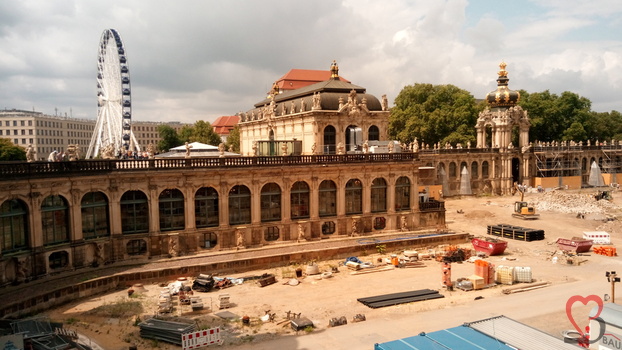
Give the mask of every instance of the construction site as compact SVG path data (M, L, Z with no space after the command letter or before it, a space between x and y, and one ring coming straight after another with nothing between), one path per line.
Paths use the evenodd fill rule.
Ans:
M621 216L619 195L612 190L612 200L596 200L596 189L571 190L559 189L542 192L528 191L523 198L540 213L539 219L526 221L512 216L514 203L519 196L483 196L446 199L448 234L458 238L444 242L424 241L432 232L409 232L369 238L343 238L344 242L314 242L283 246L264 251L258 250L172 259L124 269L123 275L149 276L143 279L128 280L117 291L77 300L38 314L96 348L111 349L146 348L179 349L182 344L174 329L181 327L188 333L212 329L212 336L200 339L236 349L272 349L278 347L293 349L371 349L376 343L381 350L383 343L501 315L539 330L544 334L563 342L562 332L575 329L565 310L565 300L574 295L613 294L604 274L618 264L614 248L620 241L622 234L618 220ZM209 266L219 266L217 262L239 260L250 255L257 261L274 256L288 256L289 264L272 268L235 267L231 269L214 269L214 274L192 273L192 264L199 263ZM571 240L595 232L606 233L610 241L592 245L588 251L567 250L557 242L561 239ZM476 238L505 240L507 246L502 253L489 255L477 250L470 240ZM333 249L340 245L364 247L340 255L351 257L326 260L312 258L313 251ZM534 237L487 234L500 225L513 228L528 227L542 235ZM573 307L577 325L586 325L591 304ZM187 273L158 278L175 266L188 266ZM522 298L528 298L530 307L520 306ZM309 254L286 255L293 249ZM164 324L153 324L153 316ZM172 327L172 336L163 330ZM421 242L411 239L416 235L420 236Z

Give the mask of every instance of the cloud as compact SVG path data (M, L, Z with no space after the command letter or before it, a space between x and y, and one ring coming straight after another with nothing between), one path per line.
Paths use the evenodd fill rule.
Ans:
M65 0L59 1L26 0L0 3L0 47L7 48L0 53L0 103L7 108L32 109L53 115L55 108L78 117L95 118L97 112L95 83L97 51L101 34L107 28L117 28L125 44L132 82L133 117L142 120L195 122L198 118L212 121L217 117L247 110L263 98L273 82L292 68L327 69L334 58L339 63L341 75L375 95L387 94L391 102L404 86L416 83L452 84L469 91L478 99L495 88L499 61L506 60L510 74L510 88L536 92L548 89L553 92L574 91L592 100L594 110L622 109L620 99L613 91L622 84L619 73L622 59L621 23L622 5L613 0L602 0L586 5L578 1L551 0L515 3L485 3L462 0L427 1L403 0L384 2L361 0L290 2L271 0L260 2L242 0L222 1L189 0L183 2L131 0Z

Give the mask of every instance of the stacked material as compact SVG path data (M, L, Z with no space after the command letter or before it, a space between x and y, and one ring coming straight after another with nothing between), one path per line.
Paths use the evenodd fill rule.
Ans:
M614 247L607 247L601 246L597 246L593 248L594 253L601 255L612 257L617 255L616 248Z
M356 299L358 301L371 308L378 308L412 302L427 300L431 299L444 298L438 291L427 289L413 291L389 294L371 297Z
M496 225L487 225L487 234L512 239L524 241L544 240L545 237L544 230L539 230L504 224L500 224Z
M143 338L154 339L182 346L182 334L195 331L196 329L195 324L190 324L178 322L159 320L160 319L151 318L139 324L140 330L140 336Z

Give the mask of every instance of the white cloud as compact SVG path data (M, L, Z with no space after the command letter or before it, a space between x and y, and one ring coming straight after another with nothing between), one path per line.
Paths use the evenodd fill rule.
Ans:
M574 91L593 101L593 109L601 111L622 108L620 94L610 93L621 86L622 42L620 38L622 2L602 0L588 4L578 1L553 0L525 3L521 6L500 2L493 7L463 0L426 1L420 0L400 0L385 2L366 0L320 0L311 2L190 0L182 2L133 0L125 1L66 0L60 1L27 0L0 3L0 48L11 48L0 53L0 105L7 108L30 109L34 106L41 112L53 114L56 107L63 111L73 110L73 116L94 118L96 113L95 81L97 49L101 34L105 28L117 28L126 47L132 81L133 116L141 120L169 120L173 115L177 120L192 122L199 118L208 120L246 110L264 97L272 82L293 68L326 69L336 58L342 75L376 95L387 94L391 102L404 86L415 83L452 84L469 91L479 99L494 88L498 63L504 59L508 64L511 88L560 93L566 90Z

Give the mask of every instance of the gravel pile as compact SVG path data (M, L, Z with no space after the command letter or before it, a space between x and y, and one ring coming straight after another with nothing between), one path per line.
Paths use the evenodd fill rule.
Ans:
M605 214L619 209L619 207L610 201L604 200L597 201L592 194L584 194L566 193L562 191L551 191L544 194L539 198L533 200L532 203L539 211L551 211L563 213L572 213L576 214L580 213L585 214Z

